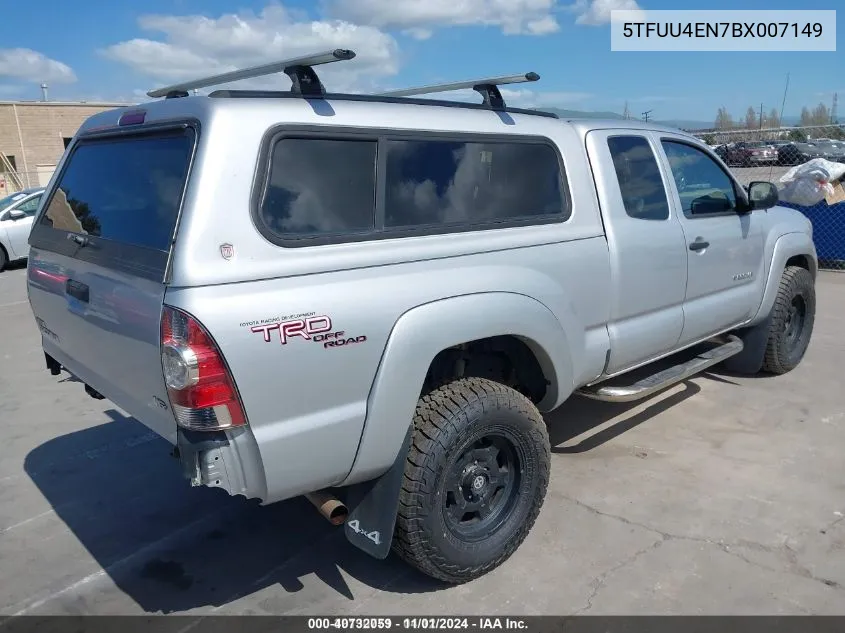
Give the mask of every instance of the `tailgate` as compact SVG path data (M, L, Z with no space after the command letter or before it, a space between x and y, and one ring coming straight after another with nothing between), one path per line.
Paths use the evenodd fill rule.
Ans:
M71 147L30 234L31 248L27 279L30 304L41 331L44 351L75 376L160 435L175 443L176 427L164 382L160 352L160 322L170 250L196 143L195 130L186 124L162 128L98 135L80 140Z

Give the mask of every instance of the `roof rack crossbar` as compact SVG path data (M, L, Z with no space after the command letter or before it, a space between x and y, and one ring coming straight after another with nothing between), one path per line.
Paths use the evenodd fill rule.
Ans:
M325 90L313 67L322 64L350 60L356 56L354 51L347 49L335 49L328 51L304 56L200 78L149 91L147 95L153 98L164 97L168 98L185 97L191 90L218 85L240 80L254 78L283 72L292 80L291 92L305 96L320 96L325 94Z
M498 86L512 84L539 81L540 75L534 72L530 72L523 74L440 84L403 89L380 93L376 96L398 97L412 96L468 89L472 89L481 94L484 105L493 109L506 109L506 104Z

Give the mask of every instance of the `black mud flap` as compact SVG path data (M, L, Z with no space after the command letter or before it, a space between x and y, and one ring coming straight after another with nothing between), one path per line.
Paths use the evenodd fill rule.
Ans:
M410 446L413 428L409 426L402 446L389 470L376 479L349 487L346 504L350 511L344 526L345 535L351 543L368 554L378 559L385 559L390 552L399 503L399 498L406 459Z
M739 374L752 375L759 373L762 368L766 350L771 320L771 314L757 325L732 333L742 339L744 346L743 351L736 355L729 358L722 363L722 367L727 371Z

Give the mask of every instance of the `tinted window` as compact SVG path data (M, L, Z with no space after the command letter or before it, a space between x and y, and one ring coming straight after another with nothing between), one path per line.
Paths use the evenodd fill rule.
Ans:
M38 208L42 195L40 194L31 198L25 202L20 204L16 209L25 213L28 215L34 215Z
M0 210L4 209L10 206L16 202L26 197L27 193L16 192L18 193L11 194L1 199L0 200Z
M385 223L386 227L408 227L462 223L471 224L554 215L568 217L570 212L566 198L561 167L555 152L549 145L536 143L498 142L484 143L453 141L396 141L386 142L387 156Z
M169 250L190 162L193 144L193 133L188 129L151 136L131 136L83 142L73 152L41 219L41 223L62 230L87 234L122 243L164 251Z
M669 161L685 215L692 217L730 212L736 208L736 193L733 182L726 172L706 153L688 144L670 141L663 141L662 145Z
M260 209L263 221L270 230L279 235L296 236L357 232L373 229L375 220L375 182L377 141L284 138L276 142L272 152L268 185Z
M608 138L608 144L614 165L626 213L633 218L649 220L665 220L669 218L669 206L665 189L655 156L647 140L643 137L631 136L620 136Z

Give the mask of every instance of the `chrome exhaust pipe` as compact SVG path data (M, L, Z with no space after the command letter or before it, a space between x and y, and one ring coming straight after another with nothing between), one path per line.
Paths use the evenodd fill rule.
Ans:
M335 526L339 526L345 522L349 514L348 509L343 502L342 502L333 495L325 490L319 490L319 491L308 493L304 495L317 509L322 516Z

